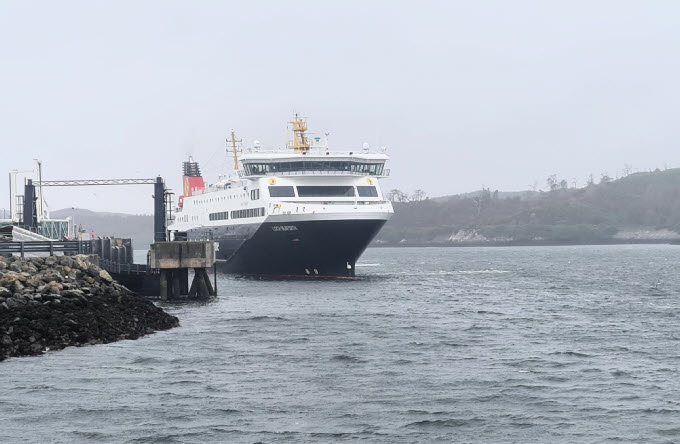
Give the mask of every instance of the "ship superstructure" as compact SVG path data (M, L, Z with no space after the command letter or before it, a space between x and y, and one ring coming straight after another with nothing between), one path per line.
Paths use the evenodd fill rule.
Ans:
M354 276L356 261L393 212L391 203L385 199L379 185L379 179L390 175L385 166L389 158L384 152L371 153L366 146L358 151L330 151L326 140L307 138L307 123L297 115L291 123L294 135L286 150L262 151L258 145L246 150L240 148L233 132L228 144L234 159L235 174L222 177L217 183L206 186L197 163L192 160L184 163L184 195L180 197L180 207L169 230L177 237L185 237L191 240L213 240L219 243L219 266L222 271L246 274L284 276Z

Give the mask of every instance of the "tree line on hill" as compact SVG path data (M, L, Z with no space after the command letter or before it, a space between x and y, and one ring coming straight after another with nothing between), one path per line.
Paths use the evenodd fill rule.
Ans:
M624 169L624 177L613 179L604 173L596 184L592 175L583 187L578 188L553 174L546 181L547 191L504 192L487 188L475 192L457 195L431 198L422 190L407 193L397 189L389 190L386 195L393 203L395 213L379 233L375 241L380 245L450 244L454 242L467 242L507 244L555 243L566 244L610 242L622 230L640 229L651 230L670 230L680 233L680 168L642 173L633 173ZM135 248L145 249L153 240L153 217L149 215L133 215L110 213L98 213L80 209L66 209L51 213L54 218L74 217L76 225L82 225L87 232L94 231L99 236L133 237Z
M378 235L377 242L383 244L448 242L459 239L464 232L473 240L513 243L587 243L610 242L619 231L635 229L680 231L680 169L637 173L626 170L619 180L603 174L597 185L591 175L585 187L570 187L567 181L552 174L546 181L548 191L529 191L514 193L505 193L484 188L478 192L432 199L419 192L417 200L398 190L392 190L386 195L393 202L395 214Z

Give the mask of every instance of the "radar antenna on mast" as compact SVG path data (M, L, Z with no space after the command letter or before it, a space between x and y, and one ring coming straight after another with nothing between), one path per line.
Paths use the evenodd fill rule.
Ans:
M305 153L310 150L310 146L309 142L305 133L307 130L307 125L306 121L299 117L300 116L296 113L293 121L289 122L292 126L292 129L294 133L294 140L288 143L288 148L294 149L296 153Z
M242 139L236 139L234 130L232 128L231 133L231 139L226 140L227 144L231 143L232 147L232 150L227 149L227 152L232 152L234 160L234 170L237 171L238 169L238 153L242 152L242 148L237 148L237 143L242 143Z

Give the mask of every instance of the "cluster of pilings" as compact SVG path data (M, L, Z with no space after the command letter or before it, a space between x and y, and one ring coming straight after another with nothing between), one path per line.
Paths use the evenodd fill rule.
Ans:
M190 288L189 285L189 268L179 268L177 269L160 269L160 295L162 299L176 299L185 296L192 298L205 299L216 294L215 288L211 282L205 268L194 268L194 277Z
M101 259L121 264L133 264L134 262L132 243L131 239L112 238L108 237L89 241L90 244L89 251L86 253L99 255Z
M160 295L162 299L176 299L186 296L190 298L199 298L204 299L217 295L216 272L213 286L205 269L214 268L216 259L214 242L174 241L176 242L157 242L151 245L149 259L149 266L160 271ZM194 276L191 286L189 287L189 268L194 269Z

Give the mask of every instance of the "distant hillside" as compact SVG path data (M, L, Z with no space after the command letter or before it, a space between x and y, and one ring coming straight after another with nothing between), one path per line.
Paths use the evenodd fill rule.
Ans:
M487 189L460 195L440 197L408 202L394 202L395 214L379 234L374 245L511 245L534 244L576 244L626 242L663 242L680 240L680 168L671 170L631 174L619 180L605 181L582 188L567 188L563 184L550 191L496 192ZM133 237L136 248L144 248L153 241L153 217L149 215L133 215L117 213L99 213L82 209L66 209L52 212L54 218L75 217L75 223L82 225L87 232L94 230L98 236Z
M51 212L51 217L56 218L65 218L69 217L73 218L76 225L82 225L82 228L88 233L94 231L97 236L112 236L124 238L132 238L134 247L141 249L148 248L148 245L153 242L153 216L149 215L133 215L121 213L100 212L96 212L84 209L63 209Z
M612 181L606 178L599 184L591 184L583 188L568 188L565 182L559 184L555 181L552 191L542 192L499 193L489 190L410 202L394 202L395 214L378 235L377 242L392 245L444 243L449 244L470 244L601 243L635 241L664 241L680 239L680 168L671 170L631 174L621 179Z

